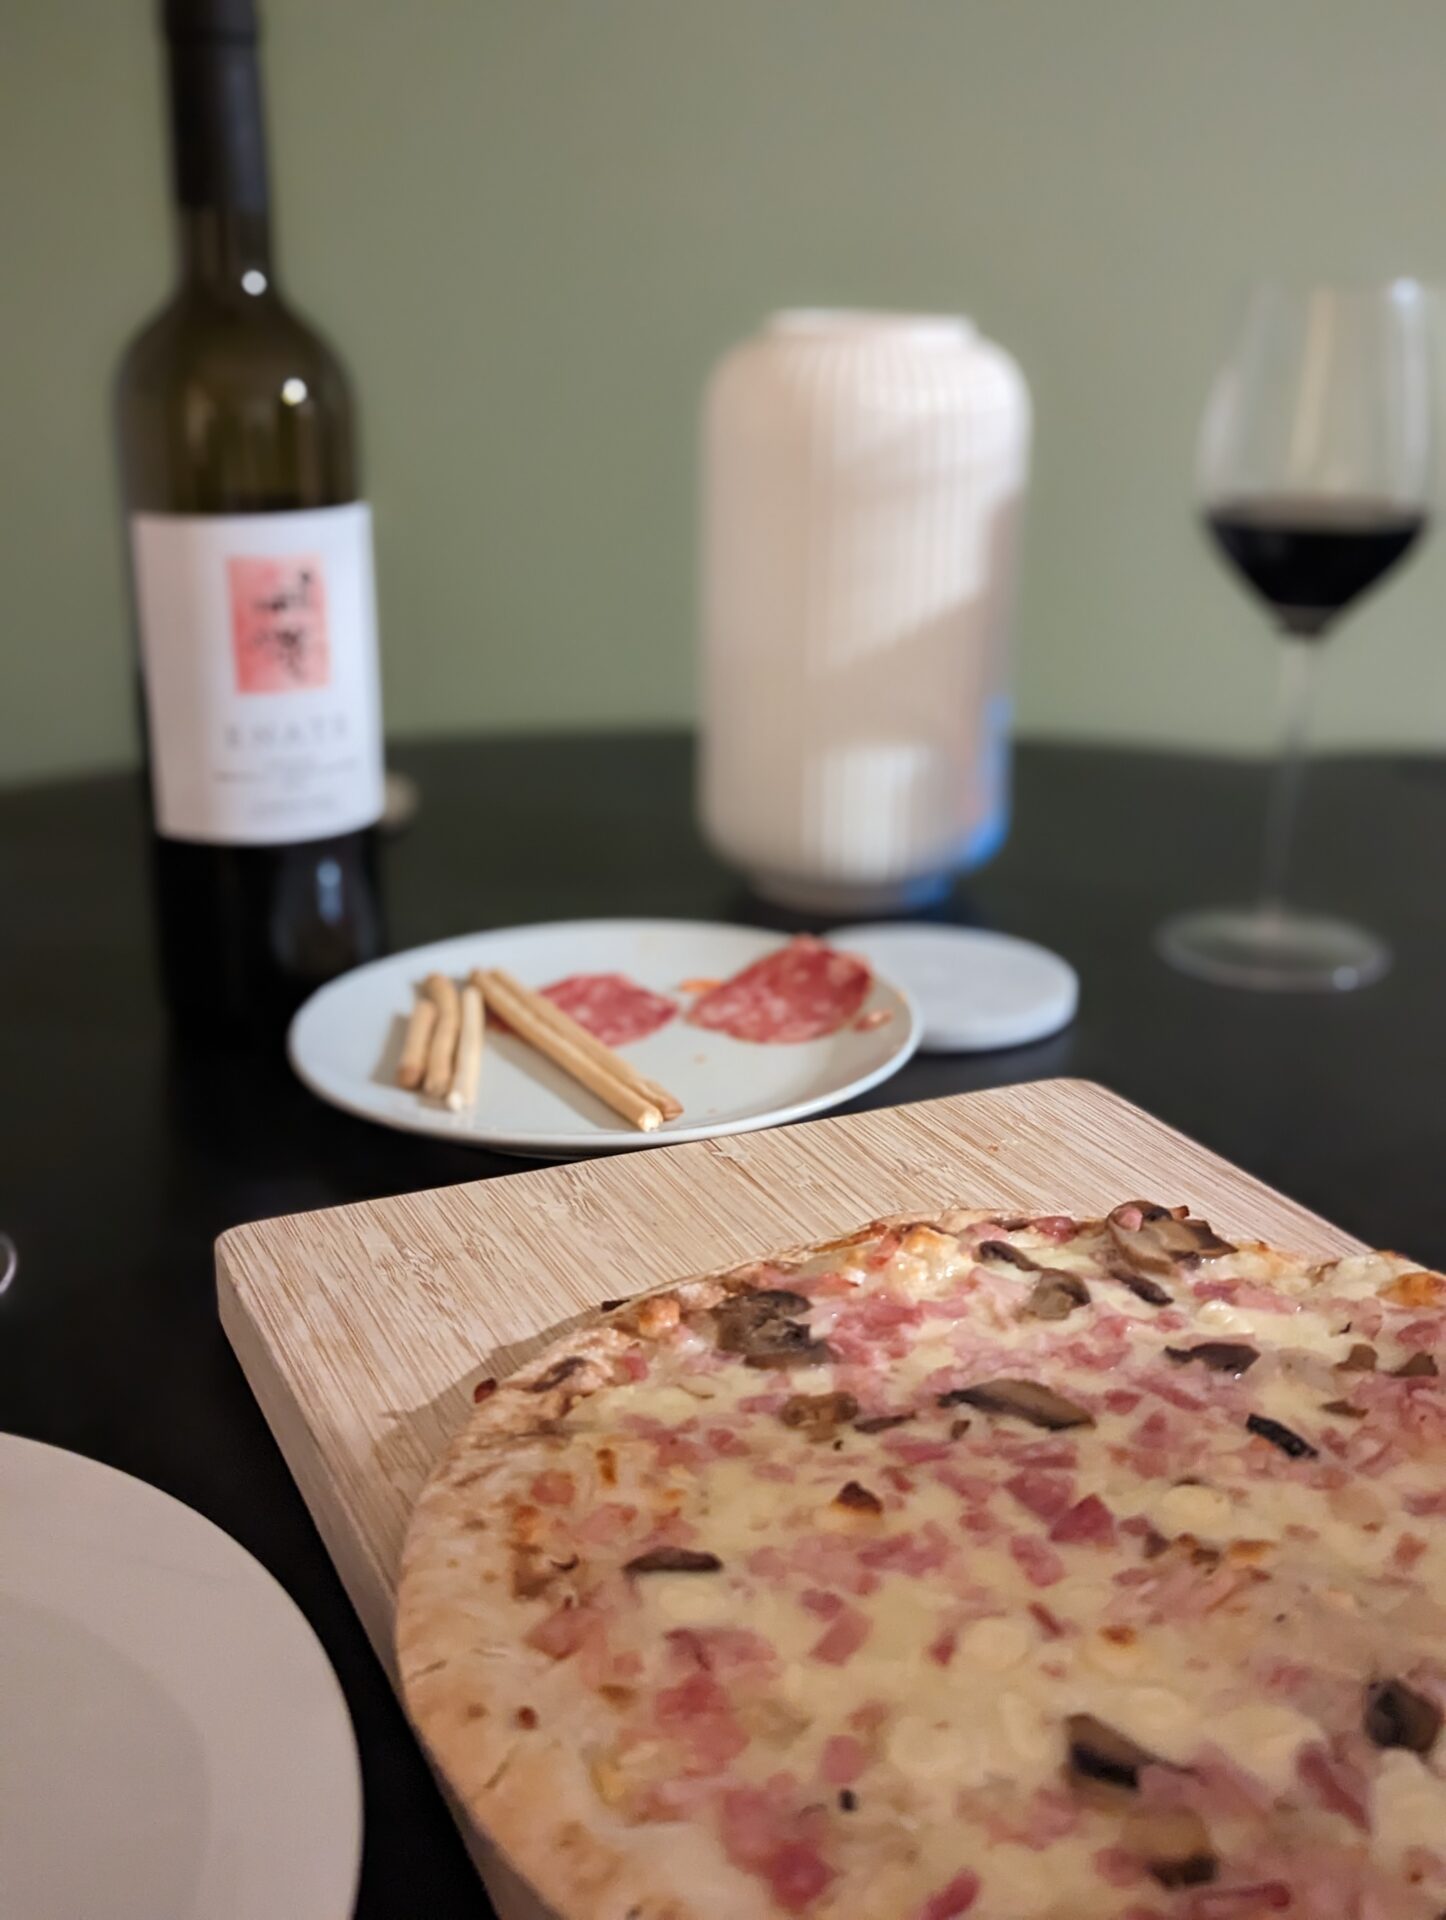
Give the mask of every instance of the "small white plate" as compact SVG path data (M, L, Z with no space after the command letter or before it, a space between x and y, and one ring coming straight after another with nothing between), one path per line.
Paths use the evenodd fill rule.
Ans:
M922 1020L921 1051L939 1053L986 1051L1031 1044L1059 1031L1076 1017L1080 982L1073 968L1059 956L1035 943L988 930L923 923L888 922L835 929L827 938L888 972L916 1000Z
M348 1112L393 1128L542 1158L688 1142L780 1124L835 1106L879 1083L903 1065L918 1045L919 1019L909 999L877 978L862 1011L888 1016L878 1024L799 1044L753 1044L692 1026L680 1015L660 1031L621 1050L638 1069L674 1094L685 1108L682 1117L649 1134L627 1127L588 1091L516 1037L487 1029L477 1109L459 1115L393 1084L396 1061L415 991L434 969L462 979L478 966L502 967L533 989L576 973L618 972L652 991L677 996L684 982L723 979L784 944L786 936L737 926L676 921L598 920L554 923L458 937L372 963L325 986L300 1009L291 1027L287 1049L294 1070L313 1093Z
M0 1915L18 1920L346 1920L354 1905L360 1857L361 1797L356 1749L340 1688L309 1626L283 1590L239 1545L192 1510L144 1483L78 1455L0 1434Z

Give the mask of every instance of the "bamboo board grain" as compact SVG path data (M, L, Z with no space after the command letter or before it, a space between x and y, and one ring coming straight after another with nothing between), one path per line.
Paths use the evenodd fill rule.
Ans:
M679 1147L634 1153L235 1228L217 1243L218 1297L224 1327L379 1655L390 1671L394 1584L407 1515L435 1456L466 1416L475 1380L512 1369L581 1312L603 1299L850 1229L879 1214L959 1205L1094 1214L1132 1196L1191 1204L1225 1234L1255 1236L1320 1256L1354 1250L1358 1242L1101 1087L1059 1079ZM524 1909L492 1881L494 1897L514 1913Z
M1054 1080L681 1147L554 1167L441 1190L246 1225L224 1235L217 1247L219 1303L224 1326L377 1649L388 1662L394 1577L407 1515L432 1461L466 1414L476 1378L509 1370L598 1300L848 1229L880 1213L956 1204L1096 1213L1128 1196L1188 1201L1220 1227L1326 1255L1358 1243L1101 1087Z

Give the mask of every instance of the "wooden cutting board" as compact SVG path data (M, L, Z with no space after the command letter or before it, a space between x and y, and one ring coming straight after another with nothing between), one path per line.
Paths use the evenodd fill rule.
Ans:
M512 1369L585 1309L604 1299L844 1231L884 1213L964 1205L1096 1215L1128 1197L1189 1204L1225 1234L1259 1237L1321 1256L1352 1250L1360 1244L1103 1088L1058 1079L661 1150L644 1151L240 1227L217 1243L220 1318L378 1653L390 1671L395 1579L407 1515L435 1456L466 1417L475 1380ZM488 1883L500 1907L515 1914L526 1909L488 1866Z

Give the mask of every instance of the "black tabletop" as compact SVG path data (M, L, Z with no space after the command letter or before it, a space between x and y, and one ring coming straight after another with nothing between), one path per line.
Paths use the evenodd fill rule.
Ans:
M512 1171L521 1163L373 1128L317 1104L291 1078L278 1048L216 1053L172 1044L152 983L140 792L134 780L114 777L0 795L0 1222L20 1248L19 1277L0 1302L0 1426L97 1457L160 1485L218 1522L276 1574L312 1620L341 1678L356 1725L364 1771L367 1831L359 1916L374 1920L425 1912L434 1920L485 1912L475 1875L216 1320L211 1245L218 1231L247 1219ZM1446 1260L1446 1016L1442 1004L1446 919L1439 850L1446 841L1446 763L1373 757L1332 760L1312 772L1300 849L1298 896L1359 918L1392 940L1397 964L1384 982L1351 996L1254 996L1174 975L1151 952L1150 933L1168 911L1244 896L1257 861L1264 774L1251 766L1134 752L1034 745L1019 751L1015 827L1003 855L958 891L945 917L1006 929L1054 946L1079 968L1083 1001L1073 1029L1039 1045L983 1057L921 1057L860 1104L888 1104L1060 1073L1100 1079L1360 1236L1438 1265ZM780 926L701 845L691 820L689 743L677 735L456 743L398 751L394 759L421 782L421 814L386 850L388 907L396 947L483 927L561 917L616 914L736 919Z

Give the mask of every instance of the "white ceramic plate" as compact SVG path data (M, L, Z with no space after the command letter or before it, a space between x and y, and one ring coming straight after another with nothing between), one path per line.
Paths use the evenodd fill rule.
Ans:
M353 1910L360 1856L361 1800L356 1750L340 1688L310 1627L282 1589L239 1545L192 1510L142 1482L72 1453L0 1434L0 1913L8 1920L344 1920Z
M360 967L317 992L295 1016L288 1042L292 1067L313 1092L344 1110L390 1127L507 1152L553 1157L691 1141L783 1123L832 1107L875 1085L902 1066L918 1043L917 1012L904 994L877 978L863 1010L887 1014L883 1023L800 1044L768 1045L743 1042L674 1020L657 1033L624 1049L627 1059L683 1102L684 1115L648 1135L629 1128L592 1095L518 1038L487 1030L478 1103L472 1113L458 1114L392 1084L397 1057L417 986L434 969L462 979L476 966L502 966L528 987L541 987L574 973L617 972L654 991L673 995L685 981L725 978L784 943L785 936L736 926L673 921L598 920L555 923L462 936Z

